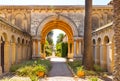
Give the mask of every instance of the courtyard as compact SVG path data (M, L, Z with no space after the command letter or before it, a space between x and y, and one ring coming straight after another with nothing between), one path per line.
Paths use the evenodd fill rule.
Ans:
M63 3L55 3L51 5L52 0L49 4L45 5L40 5L48 2L38 2L39 4L34 1L31 3L27 2L18 4L15 0L15 4L8 1L10 3L4 2L0 2L0 77L1 75L0 81L39 81L37 80L44 81L120 81L120 54L119 50L120 44L119 42L120 38L120 15L119 8L120 0L101 0L101 2L93 0L73 1L68 1L70 2L65 4ZM67 1L62 1L65 2Z

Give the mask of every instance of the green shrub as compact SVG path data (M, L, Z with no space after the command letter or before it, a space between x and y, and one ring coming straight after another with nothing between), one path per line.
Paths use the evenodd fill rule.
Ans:
M49 70L50 72L50 70L52 66L51 67L51 62L48 60L44 60L38 59L36 60L32 60L24 62L20 64L14 65L11 66L10 71L13 72L14 72L18 75L22 76L26 76L30 77L32 81L37 81L38 77L37 76L37 72L42 71L46 73L47 74Z
M18 64L16 65L12 65L12 67L10 67L10 72L14 72L23 65Z
M103 70L103 68L102 68L98 65L95 64L94 66L94 70L98 72L102 72Z
M56 56L61 57L62 56L61 53L56 53Z
M82 61L78 60L74 60L73 62L68 62L68 66L69 64L70 66L73 70L76 74L77 68L78 67L82 66Z
M91 81L98 81L98 78L96 77L92 77L88 80Z
M66 43L62 42L61 45L62 45L61 48L62 52L61 50L62 54L62 57L67 57L68 51L68 43Z
M45 66L43 65L38 65L34 67L33 66L33 71L32 69L33 73L37 74L37 72L41 71L47 73L47 70Z
M89 70L85 70L85 75L88 76L90 75L91 76L99 75L94 71L90 70L89 72Z
M26 67L22 67L20 68L16 71L17 75L24 76L29 76L31 74L33 67L31 66L24 66Z

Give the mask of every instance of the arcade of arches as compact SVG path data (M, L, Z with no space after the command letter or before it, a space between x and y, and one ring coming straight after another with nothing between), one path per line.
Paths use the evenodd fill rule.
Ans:
M53 12L50 7L46 6L33 6L32 8L28 6L0 6L0 39L1 37L0 44L0 70L1 74L4 72L8 72L11 65L31 58L36 58L45 57L45 51L44 47L46 34L53 29L58 29L62 30L67 34L68 38L68 58L81 57L82 57L83 53L84 41L83 43L84 29L84 21L85 11L83 6L71 6L73 7L68 6L64 7L65 6L55 6L55 8ZM93 6L92 18L93 24L92 22L93 29L92 33L93 45L93 51L94 63L99 65L104 68L111 73L113 72L114 58L114 45L113 28L112 30L113 22L112 24L113 18L113 10L112 6Z

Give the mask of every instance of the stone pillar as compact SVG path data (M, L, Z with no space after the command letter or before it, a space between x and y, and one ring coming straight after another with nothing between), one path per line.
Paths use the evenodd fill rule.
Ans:
M97 45L95 45L95 64L97 64Z
M11 43L12 51L12 64L15 64L16 52L16 44L15 43Z
M106 57L107 59L106 54L106 45L105 44L101 44L100 47L100 66L105 69L106 69Z
M38 40L36 40L35 43L35 57L39 56L38 55Z
M77 50L76 45L77 43L75 39L74 41L74 57L78 57L77 56L76 52L77 54L77 51L76 48Z
M23 43L22 46L22 60L25 60L25 47Z
M4 70L5 72L9 72L10 64L9 59L10 55L8 54L10 54L9 50L10 46L9 42L5 42L4 49Z
M2 70L1 61L1 44L2 42L0 40L0 76L2 74Z
M35 42L34 39L32 43L33 43L32 47L33 45L33 50L32 57L35 57Z
M18 44L16 42L16 50L15 57L16 55L15 60L16 64L19 63L18 60Z
M38 44L38 57L40 57L41 49L40 51L41 47L41 43L39 39Z
M70 43L68 41L68 58L70 58Z
M74 52L74 46L72 42L68 42L68 58L73 58Z
M112 73L112 44L111 41L108 45L107 43L107 68L108 72Z
M20 63L22 59L21 52L21 46L18 42L17 47L17 55L18 63Z
M100 45L98 43L97 48L97 60L96 60L98 65L100 65Z
M81 40L79 40L78 45L78 49L79 49L78 53L81 58L82 56L82 44Z
M45 43L41 43L41 57L44 58L46 57L45 48Z

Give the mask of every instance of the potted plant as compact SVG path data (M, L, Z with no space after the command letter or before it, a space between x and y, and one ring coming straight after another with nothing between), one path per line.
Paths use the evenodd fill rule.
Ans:
M47 72L47 70L45 66L43 65L38 65L33 68L34 70L34 71L38 77L43 77Z
M80 77L84 77L85 73L83 69L83 66L79 66L81 67L77 67L77 76Z

